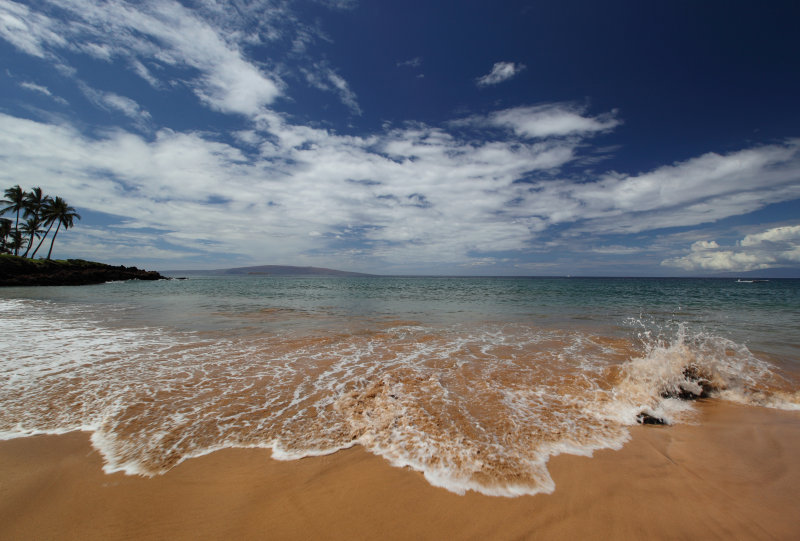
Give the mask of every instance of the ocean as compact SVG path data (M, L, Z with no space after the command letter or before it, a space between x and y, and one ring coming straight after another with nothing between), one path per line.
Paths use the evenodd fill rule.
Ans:
M744 282L730 279L592 278L301 277L193 275L184 280L107 283L93 287L0 288L0 439L86 430L105 461L105 471L153 476L165 473L184 460L229 447L264 447L279 461L326 454L357 445L397 466L421 471L430 483L460 494L470 489L487 495L508 496L553 492L554 485L547 468L548 458L561 453L588 455L597 449L622 447L637 422L698 423L695 399L730 401L759 407L800 410L800 279Z

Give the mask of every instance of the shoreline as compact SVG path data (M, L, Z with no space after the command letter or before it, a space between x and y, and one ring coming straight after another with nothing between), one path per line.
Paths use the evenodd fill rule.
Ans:
M800 537L800 520L795 518L795 503L800 496L800 413L737 405L715 400L698 402L698 424L631 427L631 438L621 450L597 450L592 457L558 455L547 464L556 485L554 493L503 499L469 492L462 497L427 483L420 472L390 466L385 460L356 447L325 456L285 462L271 459L268 449L226 449L183 462L164 475L151 478L102 473L102 457L91 447L88 433L75 432L56 436L38 436L0 441L0 539L219 539L305 538L354 539L463 539L688 538L795 539Z

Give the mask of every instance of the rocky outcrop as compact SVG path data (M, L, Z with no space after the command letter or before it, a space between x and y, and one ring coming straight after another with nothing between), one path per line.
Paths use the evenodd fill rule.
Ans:
M660 396L663 398L694 401L695 400L709 398L713 392L720 390L712 384L711 377L703 373L700 368L694 365L688 365L682 372L684 380L679 382L671 388L663 391ZM637 415L636 419L639 424L658 425L664 425L669 424L666 420L647 411L642 411Z
M67 260L33 260L3 254L0 258L0 286L41 286L84 285L97 284L112 281L137 280L155 280L166 278L157 272L142 270L135 267L114 266L101 263L73 259Z

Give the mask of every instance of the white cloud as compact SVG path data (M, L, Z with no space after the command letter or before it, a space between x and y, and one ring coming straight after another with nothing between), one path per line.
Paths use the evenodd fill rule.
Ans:
M603 174L597 181L577 183L571 180L542 181L535 183L524 197L528 207L534 212L548 217L551 223L578 223L573 231L586 234L601 231L607 234L626 234L677 226L685 227L714 222L727 217L749 213L773 203L800 198L800 141L792 140L782 144L753 147L724 155L712 153L637 175Z
M508 80L514 77L524 70L525 66L522 64L511 62L498 62L493 65L490 73L478 78L476 82L478 86L484 86L495 85Z
M511 136L501 140L465 139L443 128L416 123L363 137L337 135L326 130L294 125L274 113L264 112L253 129L238 132L237 139L259 155L245 155L237 147L214 140L211 134L159 130L151 141L123 131L113 131L98 139L85 136L67 124L47 124L0 114L0 182L10 185L20 178L36 179L47 192L61 195L77 208L117 215L127 226L156 229L152 236L189 252L239 254L244 260L310 264L405 269L412 263L418 268L443 262L459 266L501 251L524 252L554 225L564 235L595 236L698 223L753 210L782 197L796 197L800 186L797 142L758 147L724 155L707 155L638 175L603 174L599 180L576 183L558 179L524 181L531 173L548 174L578 159L583 140L578 134L528 140ZM795 229L777 229L748 235L736 249L723 249L711 244L696 244L689 260L675 260L674 266L698 265L708 269L769 263L745 249L750 245L766 246L796 238ZM595 249L602 253L627 253L619 242ZM798 252L796 243L782 251L784 260ZM650 184L655 176L663 180L661 187ZM70 234L80 238L80 228Z
M35 92L51 97L53 95L48 88L31 82L22 82L18 85L21 87L29 90Z
M282 81L274 74L266 73L245 58L242 48L249 37L230 30L224 19L214 19L211 23L201 18L202 13L188 9L177 2L166 0L145 3L101 2L90 0L63 0L51 2L64 18L58 20L8 0L0 2L0 35L21 50L34 56L56 58L60 50L80 52L102 60L109 60L113 57L126 58L133 70L155 87L156 83L151 71L144 67L144 61L184 70L181 76L198 97L210 107L226 113L254 115L273 102L281 93ZM258 3L250 6L266 10L269 5ZM233 17L239 10L229 10Z
M629 246L613 245L611 246L598 246L590 248L591 252L606 255L625 255L641 253L647 250L639 247Z
M151 74L149 69L140 61L135 59L131 59L131 64L133 71L138 75L154 88L161 88L161 84L156 77Z
M472 119L478 121L501 127L510 128L519 136L530 138L539 138L557 136L586 135L611 130L620 124L615 111L594 117L585 116L585 109L571 104L559 103L534 106L512 108L497 112L484 119Z
M151 117L149 113L141 108L138 103L131 99L111 92L106 92L101 94L100 99L107 106L121 112L127 116L134 119L148 119Z
M91 260L113 262L122 262L139 259L174 261L203 254L201 252L182 249L180 245L174 244L165 248L157 245L156 240L152 234L141 232L122 232L83 225L76 223L76 227L67 231L62 230L55 242L53 248L53 257L58 258L63 254L80 254L84 258ZM50 243L48 239L42 249L49 249Z
M800 225L775 227L759 233L746 235L736 246L726 247L721 246L715 241L697 241L691 245L689 255L663 260L662 265L676 267L691 271L703 270L737 272L743 272L785 266L797 266L800 262Z
M25 53L41 58L47 57L47 47L52 46L63 47L67 45L67 41L57 29L58 25L47 17L31 11L29 7L19 3L8 0L0 0L0 36Z
M676 206L740 192L762 192L764 187L798 181L797 172L800 156L800 139L784 145L771 145L742 150L725 155L708 153L675 165L663 166L651 172L632 176L611 173L582 193L584 198L591 206L602 208L612 206L627 210L644 211ZM786 163L792 164L789 171L779 166Z
M223 33L188 9L175 2L158 2L149 6L140 6L136 9L123 6L113 9L99 8L92 13L94 19L116 28L126 38L120 41L116 35L111 43L116 47L129 45L139 58L147 58L171 66L193 68L200 72L199 76L189 80L190 85L198 96L210 106L223 112L253 115L272 102L280 93L280 83L275 76L270 77L245 59L237 43L226 39ZM108 34L104 33L99 36L108 40ZM139 34L150 39L138 39Z
M361 115L361 110L356 95L350 88L346 80L342 77L326 63L317 63L310 68L303 68L302 71L308 83L321 90L336 92L339 96L340 100L356 115Z
M767 243L785 243L800 240L800 225L788 226L776 227L760 233L747 235L739 244L743 247L752 247L761 246Z
M265 113L286 90L286 84L279 74L292 78L299 72L312 85L332 93L356 115L362 114L357 96L346 79L325 61L314 60L308 51L315 41L328 39L318 27L304 24L294 15L290 4L281 0L254 0L231 7L227 2L204 0L190 8L175 0L154 0L147 2L84 0L44 0L33 8L8 0L0 0L0 36L24 52L51 61L63 75L78 80L81 74L67 62L65 53L86 55L97 60L126 66L154 88L161 90L182 86L191 90L204 105L219 112L242 115L253 119ZM253 48L267 51L272 42L295 44L288 63L282 64L274 59L272 54L257 55L265 61L254 61ZM106 104L131 116L131 104L118 101L116 105Z
M53 95L51 91L47 87L30 82L20 82L19 86L26 89L46 96L63 105L67 105L69 103L65 99L58 96Z
M346 80L336 73L332 71L328 73L328 78L338 93L342 102L346 105L356 114L361 115L361 110L357 100L356 94L350 89Z
M297 262L298 253L342 256L358 244L361 257L401 264L410 261L468 261L471 251L520 250L545 223L511 204L521 191L514 181L530 171L555 168L573 159L575 141L557 141L532 144L515 141L478 143L460 140L438 128L416 125L365 138L334 135L327 131L292 125L273 115L266 115L259 129L240 133L250 146L266 139L261 158L247 158L236 148L194 133L158 132L152 143L124 131L115 131L100 139L89 138L67 125L51 125L0 114L0 158L9 165L0 174L8 182L16 178L38 178L46 191L62 195L76 207L116 215L128 223L169 232L159 234L162 239L193 250L208 250L208 243L223 239L229 251L260 260L264 254Z
M113 48L106 44L88 43L83 43L74 45L83 52L97 59L107 61L111 61L114 53Z
M42 0L35 10L8 0L0 0L0 35L26 53L53 60L64 73L76 72L64 61L63 52L79 53L104 61L123 61L154 88L161 89L180 83L191 89L204 104L217 111L254 117L260 114L286 92L286 86L279 73L291 76L298 70L314 70L320 63L309 56L310 46L317 40L329 40L318 27L301 22L293 12L293 4L280 0L252 0L231 6L228 1L202 0L187 7L175 0L152 0L147 2L84 0ZM329 66L320 80L354 112L360 114L356 96L345 79ZM293 52L285 65L275 61L271 53L258 56L269 60L253 61L252 48L266 49L274 42L291 43ZM339 8L338 4L327 4L332 8Z
M84 95L94 104L104 109L119 112L135 121L140 128L145 128L147 123L152 116L135 101L127 97L111 92L100 91L81 83L79 86Z
M712 240L713 241L697 241L692 244L692 251L701 251L716 250L720 247L717 242Z
M422 65L422 57L416 57L411 59L404 61L397 62L397 67L405 67L416 68Z

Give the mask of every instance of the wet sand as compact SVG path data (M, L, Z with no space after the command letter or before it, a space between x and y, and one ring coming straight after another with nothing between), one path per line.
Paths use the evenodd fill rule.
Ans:
M102 473L102 457L90 447L88 433L73 433L60 436L40 436L0 442L0 539L535 539L800 539L800 519L796 513L800 494L800 414L710 401L700 405L701 414L697 425L634 427L631 439L621 451L601 450L591 458L562 455L551 459L548 467L557 486L554 493L508 499L470 493L460 496L432 486L417 472L396 468L358 447L327 456L288 462L271 461L268 449L228 449L186 461L161 477L147 478Z

